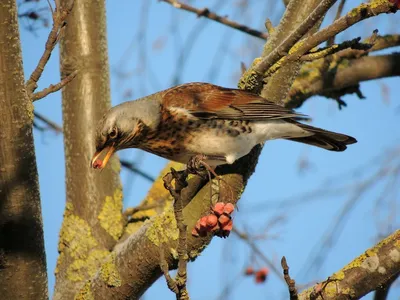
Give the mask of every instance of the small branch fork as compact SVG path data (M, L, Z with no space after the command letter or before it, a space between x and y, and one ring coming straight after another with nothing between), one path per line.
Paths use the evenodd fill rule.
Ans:
M215 13L210 11L208 8L198 9L187 4L180 2L176 0L159 0L172 5L173 7L194 13L199 17L205 17L212 20L230 27L248 34L255 37L265 40L268 38L268 34L251 28L247 26L230 20L226 17L219 16Z
M335 1L326 0L321 2L311 15L276 49L256 66L255 71L260 74L263 74L267 72L266 77L271 75L284 65L292 61L300 60L307 52L325 41L329 40L334 36L350 27L356 23L382 13L394 13L399 8L390 2L383 2L375 7L372 3L362 4L334 22L330 25L299 42L297 47L294 45L299 41L301 37L300 33L304 33L302 29L307 28L308 22L312 14L316 17L320 16L321 12L325 13L327 10ZM295 48L295 50L290 53L289 50ZM289 54L285 56L286 52Z
M183 202L181 192L188 185L187 180L189 173L186 169L178 173L175 169L171 168L171 172L164 176L163 180L164 182L164 186L170 193L174 200L174 213L179 233L177 250L178 256L178 270L175 279L170 276L168 270L168 265L164 257L164 250L160 248L160 260L161 258L160 266L166 279L169 289L175 293L178 300L186 300L190 299L186 286L187 278L187 261L188 257L187 252L187 227L184 223L183 212ZM173 187L172 180L175 183Z
M297 290L295 284L295 280L290 277L289 272L289 267L286 260L285 256L283 256L281 260L281 265L283 270L284 278L287 284L290 296L290 300L298 300L298 295Z
M64 29L66 25L66 20L72 9L74 1L69 1L68 5L61 8L57 0L54 12L49 2L50 8L52 12L53 24L52 28L47 39L44 52L41 57L35 69L30 76L26 83L26 89L28 94L32 101L38 100L46 96L51 93L55 92L59 90L71 81L73 80L77 73L77 71L72 72L71 74L64 78L58 83L54 85L51 85L40 92L34 93L38 86L38 82L50 57L53 50L56 45L60 39L63 33Z

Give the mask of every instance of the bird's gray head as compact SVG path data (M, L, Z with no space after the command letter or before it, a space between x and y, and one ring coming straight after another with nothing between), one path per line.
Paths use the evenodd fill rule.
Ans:
M115 151L128 148L137 148L149 132L156 129L158 125L160 117L160 106L153 99L145 97L139 100L131 101L123 103L112 108L105 114L99 123L96 132L96 151L92 160L92 167L98 169L104 168L110 158ZM103 160L98 159L104 151L106 154Z

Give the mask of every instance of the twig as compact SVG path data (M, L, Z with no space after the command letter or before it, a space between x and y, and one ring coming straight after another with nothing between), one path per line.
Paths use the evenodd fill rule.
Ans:
M199 17L204 17L233 28L246 33L252 36L265 40L269 37L266 33L250 28L247 26L230 20L226 17L222 17L213 12L211 12L208 8L198 9L187 4L179 2L175 0L159 0L161 1L170 4L176 8L180 9L194 13Z
M400 276L400 272L389 281L385 284L377 289L375 292L373 300L386 300L389 293L389 290L391 286L396 280Z
M346 0L341 0L338 7L334 20L335 21L340 18L341 15L343 10L344 6ZM335 36L331 36L327 41L327 45L328 47L333 45L335 40Z
M155 178L149 174L139 169L131 162L124 160L120 160L121 165L130 171L139 175L150 182L154 182L155 180Z
M239 238L247 243L254 253L258 255L264 262L265 264L269 266L272 271L281 279L284 281L284 279L282 276L280 271L276 267L271 260L266 257L253 241L248 238L248 235L240 231L234 227L231 231L236 234Z
M297 290L295 284L295 280L290 277L289 272L289 267L286 260L285 256L283 256L281 260L281 265L283 270L284 278L287 284L290 296L290 300L297 300L298 298Z
M37 83L41 76L54 48L59 40L62 33L62 29L66 24L65 20L71 11L73 6L73 0L68 5L61 8L57 6L52 16L53 18L53 25L46 42L44 52L41 57L35 69L30 76L26 83L26 88L29 95L32 95L38 86Z
M308 54L303 55L300 59L300 60L305 61L310 61L326 57L333 54L348 48L353 49L366 51L372 48L373 44L360 43L361 37L359 37L354 39L347 41L342 42L342 43L319 49L318 50Z
M269 35L273 34L274 30L274 28L270 19L268 17L265 22L265 26L269 34Z
M298 60L306 53L323 42L343 31L356 23L379 14L386 13L395 12L397 9L394 4L388 2L370 3L362 4L320 31L304 39L294 52L286 56L273 68L270 67L277 62L276 57L279 59L283 57L276 54L274 55L273 59L268 59L275 51L276 53L286 41L282 43L279 47L257 66L257 71L260 72L268 70L269 75L275 72L288 62ZM279 51L289 51L293 44L288 48L284 47ZM294 33L287 38L288 40Z
M323 0L314 10L286 39L273 51L267 56L255 67L254 71L257 73L262 75L277 62L284 56L285 56L295 43L299 41L321 18L329 9L336 1L334 0Z
M63 79L58 83L54 85L51 84L48 88L43 89L42 91L32 94L31 99L32 101L36 101L45 97L49 94L52 93L56 92L61 89L67 84L73 80L77 74L79 72L76 70L70 74Z
M186 287L187 275L187 227L184 223L183 212L183 202L181 194L182 190L187 186L187 181L188 171L186 170L178 172L171 167L171 172L165 175L163 179L165 188L169 191L174 200L174 213L179 233L177 250L178 256L178 269L176 277L173 281L177 287L177 290L169 288L177 295L177 299L182 300L189 300L189 295ZM166 276L167 283L173 279ZM175 187L172 186L173 179L175 182ZM167 284L170 288L171 283Z
M39 120L48 125L48 127L58 133L62 133L63 131L62 127L56 123L52 121L44 116L36 112L34 112L34 117Z
M123 215L127 218L131 216L135 213L141 211L143 211L156 208L157 207L161 205L158 202L157 204L145 205L140 205L136 207L130 207L126 209L123 213Z
M178 295L179 294L179 290L177 285L174 279L170 276L169 272L168 265L165 259L164 251L163 247L160 247L160 267L163 273L167 283L168 288L176 294Z

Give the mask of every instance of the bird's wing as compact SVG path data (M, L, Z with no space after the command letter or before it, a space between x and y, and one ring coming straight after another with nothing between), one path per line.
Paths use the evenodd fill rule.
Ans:
M182 110L200 119L210 119L212 118L219 119L262 120L269 119L304 118L305 116L267 100L255 94L245 91L237 89L231 89L205 83L191 83L175 87L162 92L162 103L165 108L172 111Z

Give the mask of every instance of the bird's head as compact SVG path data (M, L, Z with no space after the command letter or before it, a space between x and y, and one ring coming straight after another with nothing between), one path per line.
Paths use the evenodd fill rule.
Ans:
M112 108L105 114L99 123L96 132L96 150L91 161L91 166L96 169L103 169L114 153L119 150L129 148L137 148L150 130L155 128L158 123L158 116L157 112L151 112L145 107L150 105L140 100L136 101L127 102Z

